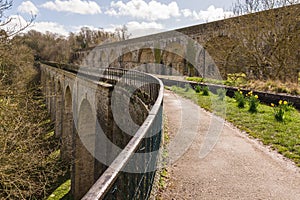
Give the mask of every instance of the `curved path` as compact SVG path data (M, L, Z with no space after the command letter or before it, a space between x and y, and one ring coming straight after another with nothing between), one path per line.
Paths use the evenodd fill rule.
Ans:
M183 199L231 199L257 199L300 200L300 173L299 168L295 167L291 162L285 159L280 155L270 150L262 145L254 139L249 139L246 134L233 127L230 123L225 122L220 134L218 141L212 151L204 158L200 158L199 152L207 131L211 123L212 114L209 113L200 108L189 100L180 97L171 92L166 90L164 100L164 111L167 117L170 136L170 142L176 138L181 127L188 130L194 122L190 123L191 119L187 120L181 117L182 113L179 105L184 105L184 107L199 113L200 119L200 126L195 128L197 133L194 138L191 145L178 160L168 167L169 177L167 188L159 195L159 199L170 199L174 200ZM193 114L189 115L192 119Z

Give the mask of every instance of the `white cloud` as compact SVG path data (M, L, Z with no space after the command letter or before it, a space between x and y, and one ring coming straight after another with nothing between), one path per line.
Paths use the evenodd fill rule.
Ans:
M12 33L25 27L26 27L26 28L21 32L25 33L31 30L36 30L36 31L44 33L49 32L56 33L64 36L68 36L69 33L63 25L53 22L35 22L29 25L27 28L26 26L30 23L21 16L17 15L13 15L9 17L10 22L3 27L7 32Z
M82 28L87 28L93 31L99 31L99 30L103 31L105 29L103 28L98 28L91 25L81 25L79 26L72 26L71 28L71 32L75 33L79 33L80 32Z
M176 2L172 2L168 4L165 4L152 0L148 3L143 0L130 0L129 2L125 3L121 1L116 2L112 1L111 4L111 8L106 11L106 14L113 16L128 16L140 19L151 21L168 19L172 17L177 17L181 16L179 8Z
M35 30L42 33L50 32L60 34L58 35L68 36L69 34L69 33L65 28L64 26L55 22L36 22L29 28L31 30Z
M181 11L184 17L192 17L192 11L189 9L185 9L181 10Z
M198 20L208 22L214 21L226 18L233 16L233 13L224 11L222 8L215 8L212 4L207 10L203 11L203 10L198 12L198 13L189 9L185 9L181 10L182 15L187 18L191 18L194 20Z
M140 22L132 21L125 24L128 29L128 34L130 34L130 38L134 38L143 36L153 34L164 31L166 30L164 26L162 24L154 22ZM123 26L124 25L119 25L113 24L108 27L104 28L104 31L109 32L116 32L114 31L118 28L122 28Z
M132 34L131 38L144 36L147 35L153 34L164 31L164 26L161 24L154 22L149 22L151 23L146 22L142 22L131 21L130 23L129 21L126 25L128 29L128 32Z
M11 15L5 22L3 28L6 31L10 34L11 33L15 33L15 32L20 30L27 26L28 22L21 16L17 15Z
M99 5L96 2L92 1L72 0L63 1L59 0L54 0L56 1L49 1L41 5L44 8L51 9L49 10L54 10L60 12L67 12L79 14L97 14L101 13L101 9Z
M21 3L19 7L18 5L18 11L22 13L33 14L33 15L37 15L39 11L37 7L30 1L25 1Z

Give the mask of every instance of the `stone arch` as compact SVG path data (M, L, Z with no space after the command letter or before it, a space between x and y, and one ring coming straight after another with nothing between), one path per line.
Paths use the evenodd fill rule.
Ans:
M61 151L62 159L67 161L71 161L72 156L72 138L74 127L73 115L72 108L72 95L71 90L69 86L67 86L65 91L64 94L64 102L63 117L62 122L63 120L62 129L62 133L61 140L62 144L61 147Z
M45 88L46 102L48 113L51 113L51 102L50 98L51 94L51 77L50 72L47 71L46 73L45 84Z
M100 52L100 62L107 62L108 59L107 56L106 52L104 50Z
M151 48L143 48L145 49L140 49L138 57L138 62L142 64L145 63L154 63L155 61L155 57L153 52Z
M94 178L95 180L94 173L95 161L94 157L87 149L91 150L95 150L95 140L96 136L95 132L96 122L96 118L93 114L92 108L88 100L84 99L81 104L79 110L77 132L75 135L75 140L74 148L75 146L74 155L74 160L75 158L74 165L74 195L75 199L81 199L84 195L94 183Z
M56 89L54 76L51 77L50 88L50 113L52 121L55 121L56 113L56 100L55 102L56 98L55 99L56 95Z
M41 84L43 87L42 86L42 91L46 96L46 92L47 78L47 74L45 68L41 68Z
M62 88L60 80L58 80L56 84L56 116L55 129L56 137L60 137L62 133L62 128L63 118L62 113L63 115L63 106L62 102L63 102Z
M93 66L91 67L95 67L98 68L100 63L100 52L95 50L93 51L92 49L91 53L93 53L93 57L92 58L93 62Z
M122 59L121 57L122 62L121 67L126 69L130 69L133 68L134 64L133 63L133 52L132 52L128 49L127 48L123 51L124 53L122 55Z
M143 48L145 49L140 49L139 53L138 54L138 63L141 64L145 64L143 68L141 68L141 70L147 73L151 71L152 70L148 68L147 63L155 63L155 56L153 50L150 48Z
M114 49L111 49L109 56L109 67L119 67L119 62L118 58L117 53Z
M185 61L185 52L186 47L182 46L179 42L175 41L168 44L165 48L162 53L162 60L165 65L169 67L168 68L166 72L167 75L171 75L176 73L179 74L183 75L185 70L184 70L186 62Z

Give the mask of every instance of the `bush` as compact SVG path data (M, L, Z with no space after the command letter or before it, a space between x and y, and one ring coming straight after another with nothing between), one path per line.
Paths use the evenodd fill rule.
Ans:
M198 85L195 86L195 91L196 93L200 93L201 91L201 87Z
M185 79L189 81L200 82L204 82L204 79L200 77L188 77Z
M246 100L244 96L242 91L238 90L239 91L234 92L234 99L235 99L237 103L239 108L244 108L246 103Z
M274 109L274 116L277 121L282 122L286 119L286 113L292 110L293 110L293 106L286 101L279 100L281 101L278 102L278 106L276 106L272 103L271 105Z
M203 91L202 95L205 96L209 96L209 90L208 86L204 86L203 88L202 86L202 93Z
M218 89L217 90L218 99L222 101L223 101L226 95L227 91L226 89L220 88Z
M185 84L184 89L185 87L185 92L188 92L190 88L191 88L189 84Z
M249 109L248 111L252 113L256 113L258 110L258 106L260 102L257 95L253 95L253 92L251 91L247 94L247 98L249 103Z

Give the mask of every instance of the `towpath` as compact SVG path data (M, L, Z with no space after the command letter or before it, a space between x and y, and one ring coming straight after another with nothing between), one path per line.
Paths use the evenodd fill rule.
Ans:
M189 100L182 98L171 92L166 90L164 100L164 112L167 117L170 136L170 144L174 140L178 140L178 136L184 142L183 146L188 146L180 156L173 163L168 166L169 178L167 188L160 195L160 199L168 200L195 199L212 199L216 200L229 199L227 200L244 199L300 200L300 170L292 163L254 139L250 139L247 135L226 122L220 129L220 133L214 148L202 159L199 152L205 139L207 131L214 126L212 114L200 108ZM180 129L186 136L187 140L181 138ZM183 109L188 111L188 115L184 117ZM175 148L182 150L180 145L175 144ZM195 125L196 120L200 121L199 126ZM191 140L191 146L187 145ZM171 156L177 157L171 153ZM183 130L187 130L186 134Z

